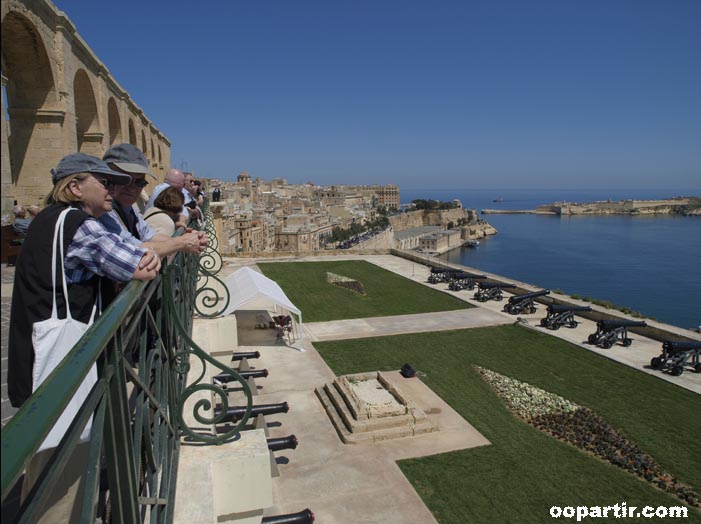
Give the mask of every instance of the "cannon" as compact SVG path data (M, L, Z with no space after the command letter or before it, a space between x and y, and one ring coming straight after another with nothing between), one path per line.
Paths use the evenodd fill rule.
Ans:
M473 298L481 302L485 302L491 300L501 301L503 299L502 290L514 288L517 286L508 284L489 282L479 282L479 289L475 294Z
M267 369L259 369L255 370L245 370L237 371L240 377L244 379L253 378L263 378L268 377L269 373ZM232 376L224 373L213 376L213 380L218 384L226 384L235 380L237 380Z
M481 275L464 272L451 274L453 275L449 283L449 289L453 291L459 291L464 289L468 289L470 290L474 289L477 280L482 280L488 277L485 275Z
M240 361L244 359L244 358L249 360L256 359L260 357L260 351L251 351L249 352L237 352L232 354L231 362Z
M513 296L509 298L508 302L504 307L504 311L510 314L522 314L520 313L532 314L536 312L536 309L534 299L543 296L550 294L550 290L546 289Z
M663 371L668 371L674 376L680 376L683 372L686 366L693 368L695 372L701 373L701 364L700 359L701 345L701 341L691 341L687 342L677 341L664 341L662 345L662 352L660 356L651 359L651 368Z
M628 328L633 327L647 327L647 324L643 321L622 320L614 319L606 319L597 321L597 331L588 337L588 343L607 349L613 346L620 339L623 346L630 346L632 343L632 339L628 338L627 333Z
M454 268L441 268L431 267L430 272L428 279L428 283L435 284L437 283L448 282L451 280L453 274L462 272L462 270Z
M260 524L310 524L314 522L316 516L309 508L297 513L263 517Z
M290 410L287 402L281 402L283 403L253 405L251 410L250 417L253 418L259 415L269 415L281 413L286 413ZM246 406L232 406L227 409L221 422L234 422L240 420L244 415L246 410ZM217 406L214 411L215 416L219 417L222 411L221 406Z
M541 320L540 324L541 326L551 330L556 330L563 326L570 328L574 328L578 326L579 323L574 319L574 312L592 311L591 307L585 306L576 306L565 304L550 304L547 309L547 316Z
M273 438L268 438L267 441L268 449L273 452L288 449L297 449L298 441L294 434L287 437Z

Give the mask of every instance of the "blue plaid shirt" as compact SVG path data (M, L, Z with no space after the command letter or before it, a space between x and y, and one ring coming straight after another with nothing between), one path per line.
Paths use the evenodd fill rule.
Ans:
M123 208L125 213L131 213L135 218L136 227L140 236L140 240L135 237L128 231L126 226L119 215L114 209L108 213L106 213L98 219L105 227L109 232L114 233L121 237L122 239L138 246L142 243L149 241L154 237L155 233L151 227L147 224L140 213L136 213L132 208ZM119 205L115 200L113 207Z
M64 266L67 281L73 283L85 281L94 275L105 276L114 281L123 282L130 281L145 251L140 247L125 241L115 234L110 232L97 220L93 218L87 218L78 229L65 255Z

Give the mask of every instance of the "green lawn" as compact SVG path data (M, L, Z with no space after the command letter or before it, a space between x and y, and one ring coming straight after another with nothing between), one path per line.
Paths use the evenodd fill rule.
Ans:
M469 304L445 293L437 291L364 261L333 261L327 262L261 263L257 264L265 275L278 283L293 303L302 311L304 322L312 322L444 311L471 308ZM328 283L326 275L327 271L358 280L364 285L367 295L364 296Z
M514 417L472 367L476 364L529 383L591 408L655 459L673 475L701 492L701 415L701 396L609 360L553 337L515 325L499 327L317 343L316 347L337 375L363 371L399 369L406 361L427 375L421 379L491 441L492 446L402 461L400 467L440 523L554 522L549 516L550 506L611 505L625 501L630 506L680 506L679 499L655 489L637 477L547 436ZM688 522L701 522L701 513L690 508ZM659 522L663 519L625 519L626 522Z

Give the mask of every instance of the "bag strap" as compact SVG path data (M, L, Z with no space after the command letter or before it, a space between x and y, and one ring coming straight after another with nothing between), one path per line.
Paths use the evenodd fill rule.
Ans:
M67 286L65 278L65 273L63 265L63 227L66 215L70 212L72 208L68 207L60 213L55 226L52 248L52 302L52 314L51 318L55 319L58 318L56 295L56 275L59 261L57 261L57 250L60 249L60 260L64 294L64 299L66 303L67 318L71 318L70 309L68 299ZM60 246L58 245L60 237Z
M53 297L52 318L58 318L56 295L56 284L57 262L56 256L57 248L60 254L60 263L62 279L63 292L66 308L66 319L72 319L66 278L64 264L64 227L66 215L74 209L70 207L61 212L55 226L52 257L52 275ZM93 323L99 305L100 313L102 308L101 299L101 290L99 289L91 314L88 325Z

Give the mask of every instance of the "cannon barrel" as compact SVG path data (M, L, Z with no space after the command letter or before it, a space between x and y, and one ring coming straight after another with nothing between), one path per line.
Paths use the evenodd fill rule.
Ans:
M256 370L245 370L237 371L238 375L243 379L254 378L266 378L269 374L268 369L258 369ZM233 376L224 373L213 376L213 379L220 383L227 383L236 380Z
M568 311L576 312L577 311L583 312L584 311L592 311L591 307L587 306L578 306L563 304L550 304L547 309L548 313L552 314L557 313L562 313Z
M550 290L547 289L545 290L536 291L514 296L509 298L509 303L514 304L518 303L522 301L550 294Z
M672 353L691 350L701 350L701 341L664 341L662 347L666 351Z
M244 358L249 359L256 359L260 357L260 351L251 351L249 352L240 352L234 353L233 352L231 362L243 360Z
M308 508L300 512L289 514L263 517L260 524L310 524L314 522L315 518L314 513Z
M517 286L510 284L499 283L493 282L480 282L479 284L479 288L482 289L491 289L498 288L505 289L514 288Z
M604 330L613 329L623 327L647 327L647 324L643 321L636 321L624 319L605 319L597 321L597 327Z
M268 438L267 441L268 449L273 452L288 449L295 449L298 445L298 440L294 434L287 437L273 438Z
M462 273L457 273L453 275L453 278L458 279L474 279L472 280L480 279L484 279L489 278L485 275L474 274L466 272L460 272Z
M290 410L287 401L281 403L253 405L251 409L250 417L253 418L259 415L270 415L282 413L286 413ZM233 422L241 419L244 415L246 410L246 406L230 406L227 410L223 418L222 422ZM214 411L215 416L219 416L222 410L220 406L217 406Z
M455 273L462 272L462 270L455 268L443 268L431 267L430 271L432 274L451 273Z

